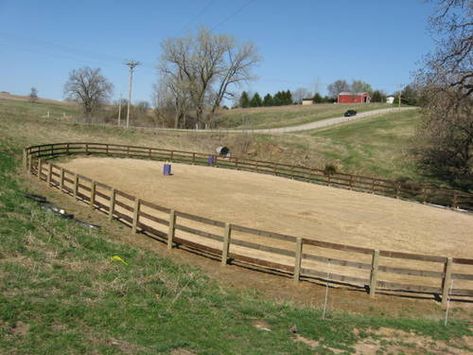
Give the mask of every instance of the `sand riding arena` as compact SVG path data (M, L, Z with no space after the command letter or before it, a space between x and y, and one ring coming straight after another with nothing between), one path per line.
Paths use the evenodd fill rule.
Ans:
M473 250L472 246L473 214L459 210L473 204L473 197L421 186L407 187L384 180L342 174L325 176L318 170L271 163L219 158L193 152L172 151L154 148L90 143L58 143L25 148L25 167L29 173L50 186L129 226L136 233L143 234L167 244L168 248L178 247L212 258L225 265L234 264L291 277L297 282L304 280L366 290L373 298L377 292L442 299L444 306L448 299L470 302L473 298ZM172 162L172 176L163 176L163 164L167 161ZM432 202L445 201L452 201L451 208L432 206Z

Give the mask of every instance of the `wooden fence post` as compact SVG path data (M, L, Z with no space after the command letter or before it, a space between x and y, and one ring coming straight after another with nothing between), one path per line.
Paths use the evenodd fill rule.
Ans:
M353 175L350 175L350 188L348 189L352 190L353 188Z
M60 170L59 186L61 193L64 189L64 176L65 178L64 168L61 167Z
M28 165L27 161L27 157L28 157L26 148L24 149L23 150L23 160L22 160L24 168L27 169Z
M90 208L93 209L94 209L95 205L96 186L95 180L94 182L92 179L90 189L91 187L90 195L89 200L90 198Z
M52 163L49 162L48 165L47 182L48 186L52 185L51 184L52 172Z
M28 171L28 173L31 174L32 172L32 159L31 155L28 155L27 157L27 161L28 167L27 165Z
M302 254L303 246L303 242L302 238L298 237L296 240L295 259L294 273L293 277L295 282L299 282L301 270Z
M421 203L425 204L427 203L428 195L428 188L426 187L424 187L423 194L423 202Z
M88 149L88 143L86 143L85 146L85 152L87 156L89 154Z
M196 154L194 151L192 159L192 165L195 165L195 160Z
M139 219L139 213L140 209L141 201L140 199L135 197L135 201L134 206L133 213L132 232L136 234L137 232L137 227Z
M231 224L225 222L224 237L222 251L222 255L221 264L223 265L227 265L229 257L229 252L231 240Z
M447 305L449 294L451 284L451 280L452 268L453 261L451 257L448 257L445 262L444 268L444 272L442 284L442 306L444 307Z
M374 250L372 256L371 270L370 277L369 294L371 298L375 298L377 280L377 276L379 259L379 254L380 254L379 250Z
M401 183L397 183L396 186L396 199L399 199L400 195Z
M77 174L74 174L74 176L73 181L74 179L73 188L73 196L75 200L78 200L78 196L79 182L79 178Z
M458 196L457 191L455 191L453 192L452 203L452 208L454 209L458 208Z
M69 143L67 143L66 146L66 154L69 155L70 153L69 147L70 147Z
M173 241L175 233L175 231L176 215L175 210L171 210L170 213L169 223L169 227L167 239L167 247L168 249L172 249L173 245Z
M108 216L110 221L113 220L113 214L115 207L116 191L113 187L111 190L109 208L109 212Z
M41 180L42 168L42 160L40 157L38 160L38 179Z

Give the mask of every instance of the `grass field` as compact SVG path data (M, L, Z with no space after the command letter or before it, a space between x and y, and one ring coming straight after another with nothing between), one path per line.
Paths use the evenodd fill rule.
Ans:
M244 128L249 129L272 128L297 125L329 118L342 116L345 111L349 109L354 109L361 112L385 108L392 108L393 105L372 103L373 104L356 104L352 105L344 104L319 104L304 106L298 105L237 109L220 111L217 120L217 126L223 128Z
M369 118L354 123L319 131L307 132L308 135L320 144L319 152L328 160L338 162L342 171L350 171L365 174L395 178L404 177L417 179L419 176L414 162L410 157L409 152L412 146L416 127L420 119L420 111L407 111L399 113L390 113L381 117Z
M420 181L434 181L429 177L425 176L418 170L410 152L412 148L415 129L421 117L420 111L414 110L387 114L383 116L367 118L347 124L316 131L282 135L213 133L177 133L142 129L132 129L128 130L111 126L106 127L82 125L63 118L63 111L66 115L74 114L75 106L52 103L33 103L0 99L0 129L7 130L19 141L31 142L35 144L64 141L80 141L86 137L90 141L137 144L203 152L214 152L216 147L224 145L230 147L234 155L254 159L278 161L322 168L327 164L335 164L343 172L394 179L399 178L409 178ZM49 109L51 118L42 117Z
M383 352L413 351L418 352L473 351L473 332L471 328L471 309L453 308L448 328L443 326L441 309L431 302L395 300L380 298L367 304L362 314L355 306L368 296L331 291L331 307L327 320L321 321L321 297L306 304L290 302L291 297L267 297L265 292L248 287L229 287L230 278L210 277L220 273L212 263L208 270L203 266L190 266L188 261L176 262L175 257L159 251L162 246L141 242L113 223L103 223L102 232L86 230L70 221L63 220L49 214L23 196L25 190L41 191L37 181L26 179L19 171L21 151L25 145L47 142L90 140L95 141L139 144L175 148L203 150L226 138L220 135L197 139L193 136L149 133L71 124L58 119L40 119L38 105L24 103L22 108L2 101L0 110L0 353L166 353L181 354L204 353L261 353L366 352L374 349ZM338 296L354 309L354 313L333 309ZM93 220L94 216L87 208L71 205L72 211ZM302 289L319 296L320 288L301 285ZM265 278L249 271L246 280ZM113 255L120 256L126 263L110 260ZM297 293L298 289L289 283L288 293ZM298 326L296 335L288 330L294 325ZM393 307L402 311L396 317ZM194 260L189 256L179 260ZM309 133L305 139L314 138Z

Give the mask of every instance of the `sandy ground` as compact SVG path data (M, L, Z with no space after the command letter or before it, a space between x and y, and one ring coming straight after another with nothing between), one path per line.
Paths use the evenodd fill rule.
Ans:
M162 176L162 163L139 160L88 157L74 159L63 164L66 168L105 183L149 201L178 210L246 226L315 239L379 249L462 257L473 257L473 248L469 248L473 227L473 216L457 212L390 198L299 182L277 177L253 173L179 164L172 164L173 176L167 177Z

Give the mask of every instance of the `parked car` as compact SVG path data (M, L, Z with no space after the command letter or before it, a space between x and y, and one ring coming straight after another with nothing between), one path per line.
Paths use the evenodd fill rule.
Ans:
M355 116L357 113L357 111L353 110L348 110L344 113L344 117L348 117Z

